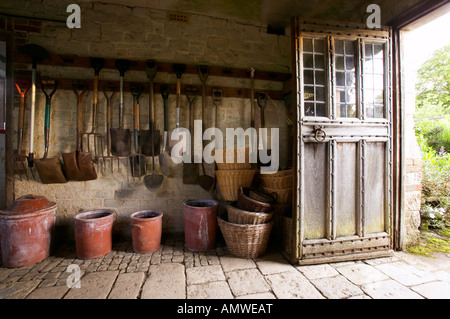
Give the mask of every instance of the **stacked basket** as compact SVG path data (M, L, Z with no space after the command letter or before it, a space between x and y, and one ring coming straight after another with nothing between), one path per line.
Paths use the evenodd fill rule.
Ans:
M224 201L236 201L237 199L239 187L250 187L257 170L250 169L251 166L249 160L249 148L247 147L244 149L234 149L233 154L234 158L233 162L229 163L226 162L226 150L215 150L215 158L218 169L215 173L220 192ZM245 159L243 163L238 163L238 152L241 150L245 150Z
M273 224L273 205L276 201L273 197L258 190L240 187L238 195L238 199L236 203L229 203L227 206L228 221L218 217L218 223L225 240L228 250L232 255L243 258L255 258L260 256L265 253L269 239Z
M294 175L293 174L293 168L292 169L279 171L273 174L262 174L259 176L261 184L261 188L268 193L277 193L277 202L280 204L290 204L292 201L292 191Z
M285 216L290 214L292 207L292 199L294 180L293 169L279 171L273 174L259 174L260 186L264 191L272 194L276 194L277 198L277 203L274 207L274 228L272 232L276 238L281 239L285 233L284 228L284 220Z

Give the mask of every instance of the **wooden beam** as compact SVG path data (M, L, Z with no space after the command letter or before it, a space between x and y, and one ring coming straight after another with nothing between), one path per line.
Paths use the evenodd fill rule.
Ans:
M76 67L91 68L90 57L86 57L75 55L62 55L51 53L49 53L49 58L41 61L40 64L45 65L67 67ZM215 66L208 66L208 75L213 76L218 76L238 78L250 78L250 73L248 69L234 68ZM283 73L260 70L256 70L255 75L255 79L259 80L276 81L283 82L288 80L292 77L290 73ZM145 67L146 61L140 60L130 60L130 65L129 70L138 71L145 71ZM167 73L173 73L173 63L163 62L157 62L158 72ZM30 58L27 56L15 51L14 58L14 62L27 64L31 63ZM105 58L104 69L117 69L115 63L116 59L109 58ZM198 65L187 64L185 74L198 74Z

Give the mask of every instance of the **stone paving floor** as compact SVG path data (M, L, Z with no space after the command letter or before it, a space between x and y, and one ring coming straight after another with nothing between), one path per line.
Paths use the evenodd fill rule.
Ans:
M114 244L111 252L102 258L87 260L76 259L74 244L66 244L56 249L51 256L36 264L18 268L6 268L0 264L0 298L5 299L348 299L450 299L450 254L438 254L435 258L416 256L403 252L395 252L392 257L346 262L306 266L290 265L276 247L270 247L263 257L252 259L243 259L234 257L229 254L223 242L219 242L213 250L206 252L192 252L184 248L184 240L180 235L164 238L160 250L149 254L137 254L132 251L131 242L125 241ZM80 282L75 280L79 274Z

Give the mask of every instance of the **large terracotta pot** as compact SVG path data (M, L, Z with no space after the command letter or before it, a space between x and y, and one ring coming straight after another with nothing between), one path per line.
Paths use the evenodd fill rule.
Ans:
M48 201L45 197L37 195L29 194L19 198L5 211L0 211L0 240L3 264L7 267L20 267L32 264L40 261L49 256L53 239L57 205L53 202Z
M74 225L76 249L76 254L79 259L91 259L103 256L109 253L112 247L112 230L115 214L114 210L107 209L101 210L86 211L78 214L74 217Z
M133 250L138 253L147 253L157 251L160 247L161 238L162 232L162 221L163 213L161 212L149 210L143 210L145 211L134 212L130 217L131 221L132 241Z
M183 203L183 213L185 237L185 244L186 248L192 251L205 251L214 248L216 239L217 219L218 201L207 199L197 199L195 200L189 200Z

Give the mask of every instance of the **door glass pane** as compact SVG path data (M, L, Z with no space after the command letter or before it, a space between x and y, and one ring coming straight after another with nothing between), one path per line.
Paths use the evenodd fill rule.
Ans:
M314 62L313 58L314 56L313 54L309 54L305 53L303 56L303 59L304 63L303 63L305 68L313 68L314 66Z
M363 78L363 97L365 112L367 118L385 118L385 113L384 90L385 85L384 80L385 75L384 72L384 45L378 44L366 43L364 47L365 54L363 71L364 69Z
M312 39L308 39L304 38L303 41L303 51L306 52L313 52L313 41Z
M311 39L303 38L303 76L305 108L304 111L306 116L326 116L325 99L325 84L326 80L324 67L325 67L325 39Z
M356 85L355 68L356 70L354 51L354 41L335 40L335 67L336 89L337 95L336 104L337 117L356 117L356 96L354 93L356 90Z

